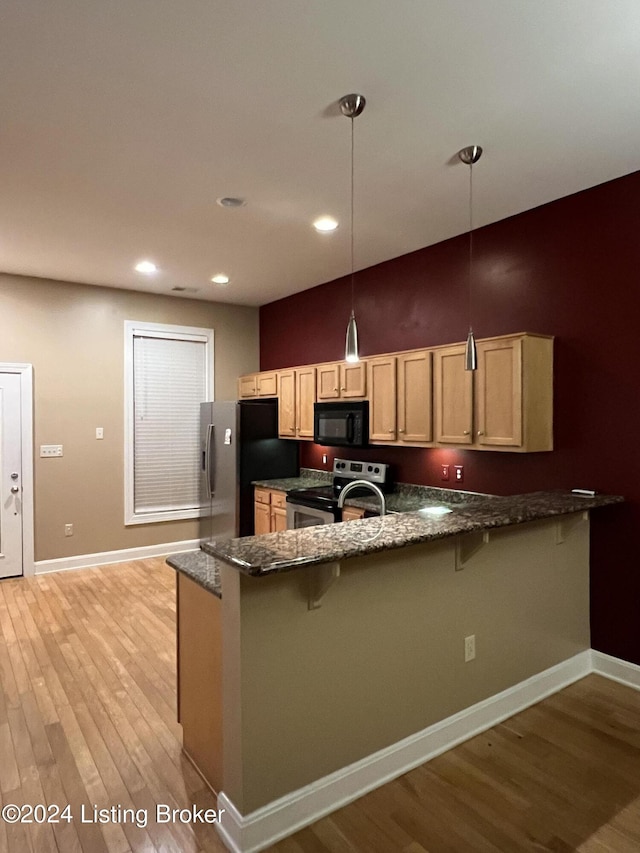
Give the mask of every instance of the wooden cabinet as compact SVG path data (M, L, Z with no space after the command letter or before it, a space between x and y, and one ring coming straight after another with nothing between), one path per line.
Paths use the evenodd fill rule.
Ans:
M553 360L553 338L546 336L524 334L477 341L478 367L476 372L464 371L464 344L434 350L434 365L436 441L441 444L469 445L475 449L506 450L521 452L553 450L552 419Z
M278 396L277 375L275 371L258 373L240 377L238 381L238 395L240 399L260 397L274 397Z
M434 352L434 390L435 440L439 443L469 445L473 440L473 372L465 370L465 344L458 344L453 346L438 348Z
M260 487L255 487L254 494L254 503L255 535L260 535L266 533L283 531L287 529L286 492Z
M342 522L362 519L366 510L356 507L345 506L342 511Z
M317 400L329 400L353 398L362 398L366 396L366 362L361 361L356 363L339 362L320 365L317 368Z
M432 380L431 351L423 350L370 359L368 363L368 381L370 408L370 442L375 443L387 443L416 446L428 445L432 440Z
M465 343L381 355L357 363L335 362L253 374L239 378L239 397L277 396L279 401L279 437L307 440L313 440L313 409L315 400L369 399L370 443L375 444L428 447L436 445L498 451L531 452L553 450L553 337L520 332L519 334L477 340L478 368L476 372L465 371Z
M295 438L312 441L314 432L314 405L316 397L316 368L311 366L278 372L279 398L278 420L279 426L279 436L283 438Z

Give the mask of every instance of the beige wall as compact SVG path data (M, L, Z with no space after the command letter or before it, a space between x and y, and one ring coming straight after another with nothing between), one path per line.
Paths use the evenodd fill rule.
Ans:
M328 591L319 610L306 609L312 568L260 578L245 577L230 567L223 568L224 728L224 790L243 815L518 683L589 648L589 523L580 520L558 545L554 519L491 531L491 541L470 558L462 571L455 570L455 538L344 561L341 575ZM464 663L464 636L476 634L476 660Z
M237 375L258 369L258 309L0 274L0 362L28 362L34 366L35 466L35 545L36 561L197 538L197 520L124 527L124 320L133 320L213 328L215 335L215 399L235 399ZM42 444L64 444L63 458L39 459L37 448ZM74 524L74 537L64 537L64 524ZM104 440L95 440L95 427L104 427Z

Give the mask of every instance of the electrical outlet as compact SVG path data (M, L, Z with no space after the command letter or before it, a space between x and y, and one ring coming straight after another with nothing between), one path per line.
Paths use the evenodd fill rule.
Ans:
M460 465L454 465L455 479L456 482L460 483L464 481L464 466Z
M64 532L66 537L72 536L73 534L73 524L71 523L66 523L64 527Z
M101 427L96 427L95 434L96 439L103 439L104 437L104 429Z
M53 457L63 457L63 445L40 445L40 458Z
M465 662L469 662L475 659L476 655L475 642L475 635L471 635L464 638L464 656Z
M441 467L441 475L440 477L441 481L449 481L449 474L450 466L447 464L442 464Z
M322 457L322 462L323 464L327 464L328 459L328 455L327 454L323 454Z

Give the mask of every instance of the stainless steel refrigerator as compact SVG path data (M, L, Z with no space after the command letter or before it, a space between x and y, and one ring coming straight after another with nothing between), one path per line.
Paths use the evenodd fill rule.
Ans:
M200 419L201 451L201 506L200 537L201 541L250 535L254 534L254 499L252 481L257 480L297 476L299 472L298 445L296 441L278 439L277 399L210 402L201 404Z

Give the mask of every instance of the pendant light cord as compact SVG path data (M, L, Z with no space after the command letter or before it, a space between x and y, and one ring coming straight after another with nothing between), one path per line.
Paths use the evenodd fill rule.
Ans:
M351 206L350 215L351 219L350 230L350 247L351 269L351 314L354 315L354 119L352 115L351 120Z
M473 164L471 163L469 167L469 259L468 302L469 330L472 331L472 296L473 274L473 181L472 176Z

